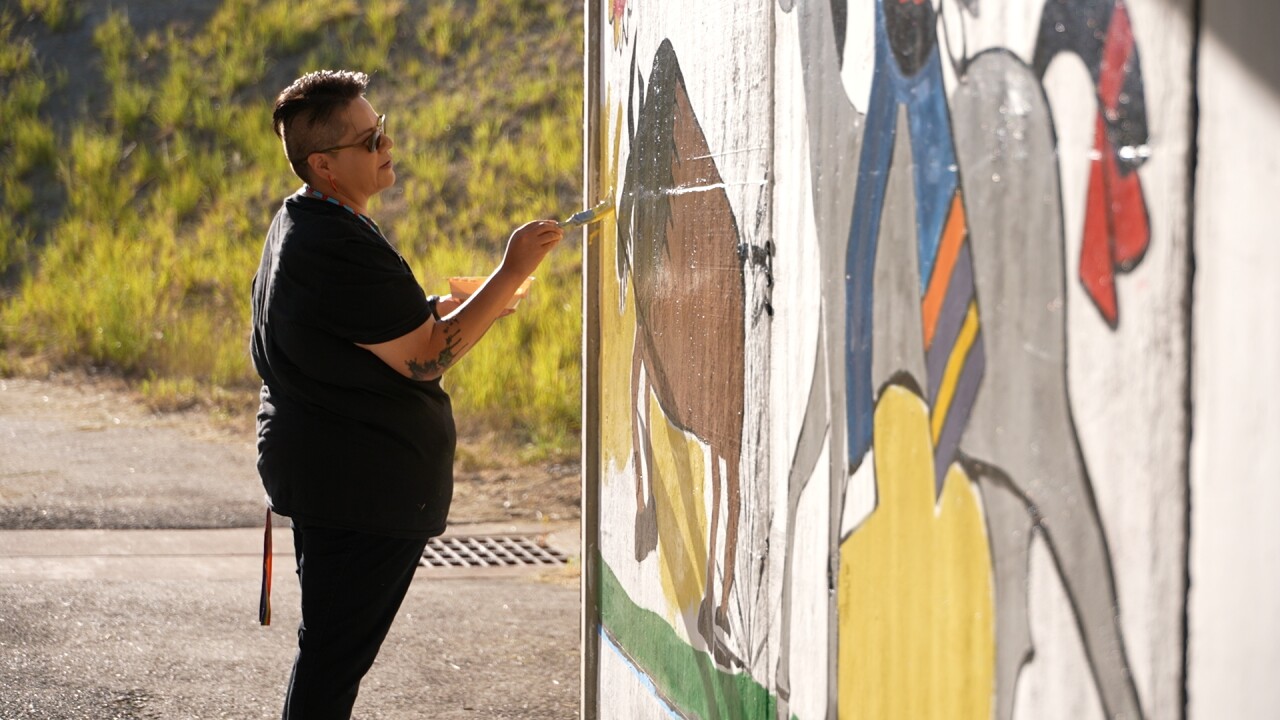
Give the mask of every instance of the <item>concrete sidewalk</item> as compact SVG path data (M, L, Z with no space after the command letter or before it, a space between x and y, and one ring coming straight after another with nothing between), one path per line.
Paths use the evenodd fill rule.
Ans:
M272 626L257 625L262 529L168 530L0 530L0 719L197 718L277 718L295 646L299 604L289 529L276 527ZM463 571L421 569L374 667L366 678L356 708L356 718L569 718L578 715L578 594L576 574L571 571ZM537 534L566 555L577 556L577 524L453 526L449 534Z
M251 426L230 438L197 414L155 415L109 382L0 378L0 529L0 594L0 720L278 718L296 643L299 597L287 520L279 520L275 534L273 625L257 624L261 564L263 503ZM378 659L365 681L355 708L356 718L509 718L559 720L578 714L579 602L576 573L560 571L441 571L421 567ZM568 555L577 555L577 522L455 526L450 534L535 533ZM502 487L476 480L457 489L477 492L476 498L455 492L455 520L501 499L482 494Z

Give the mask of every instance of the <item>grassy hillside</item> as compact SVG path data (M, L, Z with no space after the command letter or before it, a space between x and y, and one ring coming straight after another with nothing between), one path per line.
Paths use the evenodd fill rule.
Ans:
M247 353L250 286L266 228L281 199L298 186L270 126L271 103L277 91L302 72L323 68L363 69L373 77L368 97L387 116L400 180L369 208L431 292L447 293L446 276L487 273L495 266L512 226L526 219L572 213L580 199L581 5L569 0L112 0L16 0L0 6L0 374L37 367L92 367L130 377L158 408L204 401L239 408L252 403L257 383ZM575 452L579 424L580 248L573 237L544 264L530 298L445 380L462 419L515 434L543 452Z

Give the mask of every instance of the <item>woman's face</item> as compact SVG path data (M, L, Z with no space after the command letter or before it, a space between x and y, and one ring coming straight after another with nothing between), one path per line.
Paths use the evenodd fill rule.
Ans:
M396 179L390 152L394 144L389 136L384 133L375 152L368 152L367 143L378 130L379 116L365 97L360 97L350 103L345 111L334 116L332 121L346 128L338 145L352 145L324 153L325 166L317 179L317 185L324 190L331 177L336 184L336 192L362 204L371 196L393 185Z

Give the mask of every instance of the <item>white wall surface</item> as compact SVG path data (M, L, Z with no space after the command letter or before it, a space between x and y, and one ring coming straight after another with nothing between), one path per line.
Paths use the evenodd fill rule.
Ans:
M1280 717L1280 543L1276 528L1276 511L1280 504L1280 379L1280 246L1275 239L1280 223L1280 47L1274 39L1280 24L1280 4L1248 0L1215 0L1203 3L1199 77L1200 128L1196 192L1194 327L1194 414L1191 477L1192 496L1187 717L1197 720L1220 718L1258 719Z

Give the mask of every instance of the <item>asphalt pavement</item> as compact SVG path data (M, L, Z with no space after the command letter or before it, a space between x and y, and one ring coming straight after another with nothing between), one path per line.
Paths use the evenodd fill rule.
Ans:
M123 395L74 384L0 379L0 720L91 720L147 718L278 718L295 645L299 598L287 521L275 530L273 623L263 628L257 621L262 542L260 486L257 482L251 444L146 411ZM567 568L420 570L355 705L356 719L485 718L560 719L579 715L579 590L573 563ZM573 558L578 552L577 522L451 526L454 535L527 534Z

